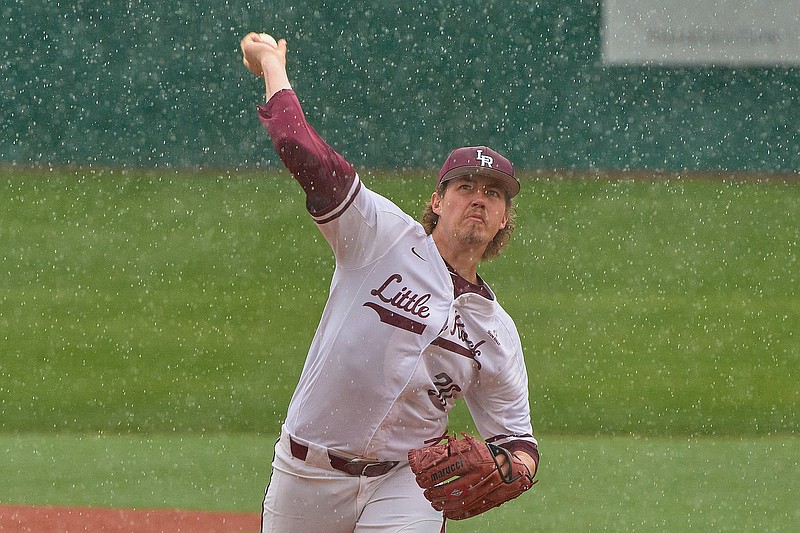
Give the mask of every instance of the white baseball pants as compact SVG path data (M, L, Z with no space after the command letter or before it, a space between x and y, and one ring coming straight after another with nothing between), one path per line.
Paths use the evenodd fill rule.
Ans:
M262 533L443 533L443 515L432 508L416 482L407 461L399 464L387 474L376 477L354 476L335 470L331 467L326 453L311 448L305 461L292 457L288 436L285 431L276 445L271 478L265 495L262 518Z

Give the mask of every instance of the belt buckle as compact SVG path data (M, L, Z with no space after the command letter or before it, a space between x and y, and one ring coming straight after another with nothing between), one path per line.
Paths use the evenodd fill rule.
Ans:
M355 475L358 475L368 477L375 477L385 474L395 466L398 463L394 461L371 461L363 459L355 458L346 463L347 468ZM373 467L378 468L377 472L370 473L369 469Z
M367 476L366 472L369 467L374 465L381 464L379 462L364 460L366 459L355 458L350 460L346 464L347 470L353 473L353 475Z

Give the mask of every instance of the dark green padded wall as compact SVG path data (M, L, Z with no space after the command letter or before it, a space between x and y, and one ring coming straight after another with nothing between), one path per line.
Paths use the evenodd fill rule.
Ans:
M241 67L238 41L247 30L265 31L290 40L290 76L312 122L333 145L360 167L435 168L453 146L486 143L506 152L520 168L712 170L787 172L799 170L800 73L794 68L728 68L606 67L600 57L601 3L594 1L432 1L420 3L389 1L261 2L237 0L157 2L90 0L69 2L6 0L0 9L0 95L3 101L0 129L0 163L234 168L271 167L279 164L260 128L254 109L262 97L262 84Z

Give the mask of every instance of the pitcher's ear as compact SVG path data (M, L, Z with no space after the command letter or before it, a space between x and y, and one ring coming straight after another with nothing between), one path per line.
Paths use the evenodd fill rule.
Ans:
M437 193L439 192L434 192L431 197L431 208L434 213L441 216L440 210L441 212L441 205L442 197Z

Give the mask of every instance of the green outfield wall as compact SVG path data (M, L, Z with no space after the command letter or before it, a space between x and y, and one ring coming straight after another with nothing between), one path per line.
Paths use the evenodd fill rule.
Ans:
M260 2L252 0L154 2L6 0L0 9L0 99L0 163L24 165L156 166L250 168L278 166L254 111L262 96L262 85L241 66L238 42L248 30L266 31L289 40L291 79L312 122L328 141L359 167L435 168L450 148L466 144L489 144L509 154L517 166L532 169L642 169L795 173L799 169L800 75L797 68L723 67L607 66L601 58L602 3L596 1L564 0L557 2L467 0L415 2L379 1Z

